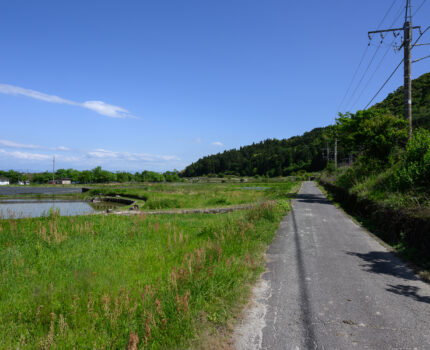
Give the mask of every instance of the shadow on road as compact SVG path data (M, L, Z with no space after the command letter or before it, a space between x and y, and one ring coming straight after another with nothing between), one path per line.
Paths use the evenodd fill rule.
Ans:
M294 237L296 248L296 252L298 280L298 284L300 292L300 302L302 311L302 315L303 329L307 332L304 335L306 349L317 349L316 342L315 332L312 319L312 311L310 303L310 299L308 287L305 280L306 276L306 271L303 258L303 253L301 244L301 240L297 223L294 208L292 208L291 213L294 229Z
M362 265L366 271L379 274L384 274L407 280L416 280L418 279L412 271L408 269L404 263L391 253L387 252L375 251L371 251L373 252L366 253L346 252L348 255L357 256L367 263Z
M390 287L386 289L386 290L393 293L404 296L409 297L419 302L423 302L429 304L430 304L430 297L428 296L422 296L418 294L419 288L415 286L401 285L387 285Z
M297 201L305 203L309 203L328 204L332 204L328 199L321 195L313 194L297 194L295 198L296 198Z
M367 271L373 273L390 275L400 279L414 281L419 280L412 271L408 269L404 263L391 253L385 252L374 251L366 254L351 252L345 252L349 255L356 256L367 262L361 266ZM418 293L420 289L419 287L400 284L396 285L388 285L387 291L408 297L420 302L429 303L430 305L430 296L420 296Z

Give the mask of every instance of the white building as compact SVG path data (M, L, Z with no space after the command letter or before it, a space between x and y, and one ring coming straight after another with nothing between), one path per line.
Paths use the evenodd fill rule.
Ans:
M5 178L0 178L0 185L9 185L9 179Z

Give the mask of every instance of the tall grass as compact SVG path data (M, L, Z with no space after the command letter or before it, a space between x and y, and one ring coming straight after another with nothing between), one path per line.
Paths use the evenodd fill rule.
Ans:
M55 213L39 219L0 220L0 349L96 348L101 349L150 349L185 348L197 340L202 329L224 323L232 314L232 308L248 290L248 285L256 279L263 266L262 253L273 237L280 219L288 209L287 201L280 201L277 205L267 203L248 211L217 215L151 216L140 215L132 217L99 216L61 217Z
M121 186L107 186L94 188L84 194L93 196L100 195L118 195L134 199L142 210L166 209L183 208L181 209L194 208L221 207L232 205L236 205L259 202L275 198L284 199L288 197L288 193L295 183L288 181L277 183L253 183L235 184L229 183L221 184L202 184L180 183L133 185L127 187ZM253 187L257 188L262 187L268 190L253 189Z

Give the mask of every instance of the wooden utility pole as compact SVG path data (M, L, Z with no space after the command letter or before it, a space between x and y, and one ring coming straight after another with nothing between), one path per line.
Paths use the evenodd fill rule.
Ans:
M420 26L412 27L411 0L406 0L405 13L405 22L403 28L399 28L382 30L372 31L368 32L369 37L370 39L372 34L380 34L382 39L384 37L384 33L389 32L393 32L396 37L399 32L403 32L403 42L400 48L404 48L404 115L405 119L409 122L409 137L413 136L412 135L412 97L411 74L411 59L412 39L412 35L413 29L418 29L422 30Z
M405 118L409 123L409 138L413 137L412 136L412 97L411 74L411 60L412 38L412 23L411 4L411 0L407 0L405 15L404 34L404 40L403 44L404 48L404 109L404 114Z
M334 155L334 165L336 170L337 168L337 163L338 165L337 156L337 148L338 140L336 136L335 140Z

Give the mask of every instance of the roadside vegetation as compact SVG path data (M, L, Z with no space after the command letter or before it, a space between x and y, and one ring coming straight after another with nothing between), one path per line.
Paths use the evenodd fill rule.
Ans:
M53 211L48 217L0 221L0 348L40 349L61 348L134 349L207 348L207 339L201 338L202 334L217 334L233 316L248 295L250 287L264 268L263 252L273 238L281 218L289 210L289 200L298 187L297 183L287 182L263 191L265 201L252 209L226 214L159 215L147 216L143 213L131 217L103 215L70 217L62 217ZM245 189L237 189L235 184L225 199L240 201L240 194L247 200L255 198ZM211 197L213 187L206 188L207 200L220 197L225 189L218 188L219 193ZM197 185L195 191L203 196L204 190Z
M352 166L336 169L330 165L322 175L321 181L347 209L366 220L384 240L409 259L426 268L430 268L430 197L430 132L423 128L415 129L410 140L408 136L409 131L407 123L403 118L392 115L387 109L372 109L351 114L341 115L338 119L334 131L347 150L355 155L355 160Z

